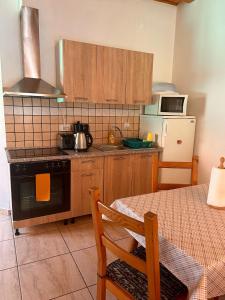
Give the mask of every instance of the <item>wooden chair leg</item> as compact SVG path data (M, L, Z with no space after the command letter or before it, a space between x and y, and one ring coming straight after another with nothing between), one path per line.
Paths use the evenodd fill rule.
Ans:
M105 279L100 277L101 276L98 276L97 281L97 298L95 299L100 300L106 300L106 290Z

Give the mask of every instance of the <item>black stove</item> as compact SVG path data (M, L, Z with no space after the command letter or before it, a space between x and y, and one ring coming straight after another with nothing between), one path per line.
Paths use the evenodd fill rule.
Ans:
M44 157L59 156L63 156L67 155L64 151L58 148L54 147L52 148L37 148L23 149L9 150L10 158L15 159L25 158Z

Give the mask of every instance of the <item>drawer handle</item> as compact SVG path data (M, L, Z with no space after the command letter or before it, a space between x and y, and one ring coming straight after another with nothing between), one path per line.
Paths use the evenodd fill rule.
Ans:
M85 174L82 174L82 177L90 177L94 175L93 173L89 173Z
M88 101L88 98L84 97L79 97L77 96L73 98L76 100Z
M94 163L96 161L92 160L86 160L81 162L82 164L89 163Z
M177 144L182 144L184 142L181 140L177 140Z
M106 102L118 102L118 99L106 99Z
M125 157L119 156L121 157L115 157L114 160L123 160L127 158Z

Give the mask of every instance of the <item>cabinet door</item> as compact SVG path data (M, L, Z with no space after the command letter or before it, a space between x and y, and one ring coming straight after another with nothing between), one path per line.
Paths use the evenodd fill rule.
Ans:
M108 205L109 205L116 199L124 197L127 197L131 195L131 175L130 160L130 156L128 155L118 155L116 156L110 156L105 158L104 173L104 203Z
M126 50L119 49L115 48L101 46L97 46L97 94L95 97L99 103L117 104L121 104L125 103L125 96L126 76L125 71L126 73Z
M103 171L104 170L101 169L97 170L93 170L77 172L72 172L71 179L71 197L73 213L73 216L79 216L91 214L91 205L89 197L89 188L95 186L99 187L101 195L102 197L103 187Z
M152 168L152 154L148 153L144 153L142 154L137 154L131 155L132 169L132 194L133 196L138 195L149 193L151 192L151 188Z
M147 104L151 103L152 79L153 54L140 52L133 51L127 51L127 68L126 72L127 76L126 91L126 104Z
M68 100L72 101L71 100L79 102L88 102L92 101L92 96L94 92L95 87L96 71L96 45L84 43L73 41L63 40L63 70L62 68L63 75L63 85L64 91L68 96Z

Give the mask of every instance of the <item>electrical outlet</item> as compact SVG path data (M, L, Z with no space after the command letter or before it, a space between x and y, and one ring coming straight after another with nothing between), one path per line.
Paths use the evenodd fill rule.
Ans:
M71 125L69 124L59 124L59 131L63 132L64 131L70 131L71 129Z
M130 123L126 122L125 124L124 122L124 129L128 129L130 127Z

